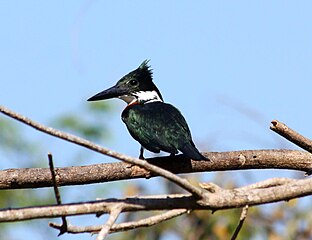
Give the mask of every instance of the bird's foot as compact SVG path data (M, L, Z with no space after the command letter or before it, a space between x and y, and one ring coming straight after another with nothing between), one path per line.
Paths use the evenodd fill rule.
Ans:
M140 152L139 159L145 160L145 159L143 155L144 151L144 149L141 145Z

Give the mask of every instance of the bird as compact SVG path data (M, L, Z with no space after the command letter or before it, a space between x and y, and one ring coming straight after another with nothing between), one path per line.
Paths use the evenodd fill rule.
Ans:
M170 153L170 156L174 156L180 152L185 156L194 160L209 160L202 155L196 147L192 139L191 132L185 119L179 110L171 104L165 103L159 90L153 82L152 70L149 65L149 60L144 60L137 69L130 72L124 76L113 86L90 97L87 101L96 101L117 98L121 99L128 104L122 112L121 117L132 137L141 144L139 159L144 159L144 148L154 153L160 153L160 151Z

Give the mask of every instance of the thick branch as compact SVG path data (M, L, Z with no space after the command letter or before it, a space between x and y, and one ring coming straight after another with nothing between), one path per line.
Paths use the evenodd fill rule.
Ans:
M243 207L247 205L252 206L262 204L288 200L295 198L312 195L312 178L307 178L301 180L291 181L287 184L274 186L267 188L261 188L242 190L237 189L231 190L221 190L214 193L209 193L209 197L205 197L203 200L199 200L188 194L181 194L157 196L141 197L121 199L109 199L105 200L81 203L58 205L35 207L9 209L0 211L0 222L5 222L18 221L42 218L55 218L55 217L86 214L109 213L112 207L120 203L124 212L131 211L167 210L176 209L188 209L193 210L204 209L217 210Z
M147 161L171 172L176 173L206 172L213 171L239 170L250 169L291 169L306 172L312 170L312 154L303 151L287 150L246 150L244 151L222 152L217 152L203 153L212 161L192 161L181 156L171 157L164 157L147 159ZM125 163L108 163L106 164L97 164L86 166L82 166L59 168L55 168L57 182L58 186L75 185L114 181L128 179L151 177L156 175L150 175L150 172L136 166ZM27 168L25 169L9 169L0 171L0 189L13 189L30 188L49 187L53 186L51 179L51 174L49 168Z

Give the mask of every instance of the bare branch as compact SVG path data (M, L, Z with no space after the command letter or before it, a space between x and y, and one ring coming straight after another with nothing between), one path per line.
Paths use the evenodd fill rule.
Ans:
M117 232L126 231L142 227L147 227L155 225L159 223L173 218L179 216L188 212L188 210L186 209L173 209L161 214L136 221L127 222L125 223L115 224L111 227L110 232ZM70 225L68 227L68 233L76 234L81 233L93 233L98 232L102 229L103 225L95 226L90 226L82 227ZM54 228L59 229L61 228L61 224L53 223L49 223L49 227L50 226Z
M283 123L282 123L277 120L274 120L270 123L272 123L272 126L270 126L270 129L274 131L280 135L284 137L288 140L292 142L298 146L311 153L312 153L312 140L309 139L303 136L292 129L288 127ZM312 170L310 169L306 171L306 174L307 176L312 174Z
M53 157L51 153L48 153L49 164L50 170L52 176L52 180L53 184L54 192L57 204L60 205L61 203L61 197L58 189L56 177L55 170L53 162Z
M0 210L0 222L5 222L18 221L42 218L49 218L74 215L89 214L109 213L111 207L117 204L122 204L123 212L134 211L167 210L178 209L186 209L195 210L206 209L215 211L217 210L243 207L247 205L251 206L256 205L280 201L284 201L300 197L307 196L312 194L312 178L308 178L298 180L282 185L274 186L267 188L261 188L242 190L237 189L229 190L223 190L208 194L208 196L200 200L191 195L185 194L181 194L154 196L128 198L122 199L109 199L82 203L64 204L60 206L43 206Z
M64 140L81 146L94 151L123 161L127 163L134 164L154 173L160 175L169 180L173 182L182 188L191 193L198 198L202 198L204 196L203 189L198 187L193 186L189 181L178 176L168 171L156 166L149 163L147 161L132 157L110 150L99 145L91 142L87 140L49 127L47 127L28 118L8 109L3 106L0 106L0 112L27 125L32 127L40 131Z
M50 170L51 172L53 185L54 191L55 196L57 204L60 205L62 204L60 193L58 189L56 177L53 161L53 157L51 153L48 153L48 157ZM65 216L63 216L61 217L62 221L62 225L60 229L60 232L58 236L59 236L67 232L67 221Z
M233 234L231 238L231 240L233 240L237 239L237 237L240 231L247 216L248 209L248 205L246 205L242 210L239 223Z
M122 210L122 206L120 205L115 205L117 206L113 206L110 212L109 218L108 219L105 225L104 224L98 235L96 239L97 240L103 240L109 233L111 228L117 219L120 214Z
M287 150L247 150L243 151L223 152L212 152L204 154L212 161L191 161L182 156L147 159L148 162L174 173L186 173L210 171L238 170L251 169L292 169L306 172L312 170L312 154L303 151ZM86 166L79 166L60 168L55 168L56 175L58 186L77 185L131 179L158 176L152 175L145 169L125 163L118 162L116 163L97 164ZM33 188L48 187L53 186L50 170L46 168L27 168L23 169L14 169L0 170L0 189L10 189ZM244 160L242 163L242 157Z
M287 126L283 123L278 121L279 120L274 120L270 123L272 123L272 126L270 126L270 129L282 136L286 138L288 140L292 142L298 146L311 153L312 153L312 140L309 139L303 136Z
M159 210L170 210L174 208L181 209L189 208L192 209L200 206L196 203L196 199L190 194L173 194L167 195L146 196L121 199L109 199L85 202L72 203L72 204L54 205L18 208L0 209L0 222L8 222L19 221L42 218L53 218L63 216L70 216L86 214L100 214L109 213L111 208L117 204L122 204L123 212Z
M245 191L251 189L255 189L266 188L278 186L284 185L290 183L292 183L296 181L295 179L283 178L273 178L249 185L242 187L236 189L240 191Z
M297 181L296 179L282 178L272 178L263 181L252 184L245 186L237 188L234 189L237 191L246 191L251 189L255 189L268 188L278 186L285 185L289 183L293 183ZM214 183L210 182L206 183L199 183L200 187L201 187L212 193L214 193L222 191L226 191L226 189L224 189Z
M111 232L116 232L125 231L141 227L147 227L155 225L159 223L173 218L179 216L188 212L188 210L186 209L173 209L161 214L136 221L129 222L118 224L113 225L111 229Z

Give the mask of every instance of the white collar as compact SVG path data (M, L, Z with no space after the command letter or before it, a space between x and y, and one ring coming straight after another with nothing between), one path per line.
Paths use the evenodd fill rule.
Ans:
M133 93L130 95L125 95L118 97L121 99L125 101L126 103L131 104L135 102L144 103L156 102L158 101L163 102L159 95L158 95L157 91L153 90L154 91L141 91Z

